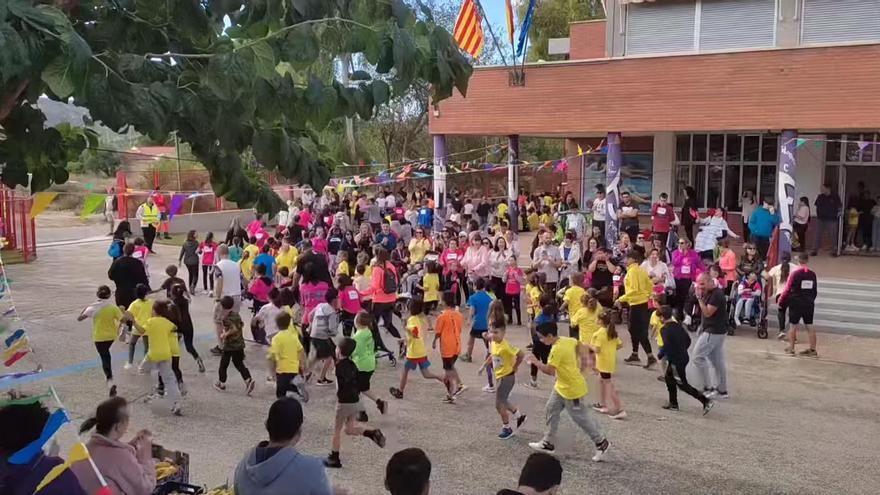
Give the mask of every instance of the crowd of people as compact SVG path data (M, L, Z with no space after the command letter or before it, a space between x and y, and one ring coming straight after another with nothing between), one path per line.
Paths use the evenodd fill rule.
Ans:
M141 495L153 490L136 473L150 465L141 453L150 440L149 432L140 432L131 443L119 443L127 428L127 403L117 395L110 348L117 339L128 343L126 368L155 376L151 399L167 398L172 414L185 415L186 386L180 366L181 346L192 356L200 372L206 372L205 360L193 344L192 300L200 294L213 299L216 342L209 352L220 359L214 387L219 393L231 393L227 368L232 364L242 379L242 392L250 396L262 376L277 392L266 423L269 439L248 452L235 472L236 494L332 493L323 469L343 467L342 436L362 437L384 448L386 435L368 421L367 400L384 416L394 400L404 400L411 373L417 371L446 403L453 404L469 388L456 369L457 362L478 362L487 379L482 391L494 395L501 441L513 437L528 417L511 399L521 365L530 369L525 385L537 389L542 373L553 382L546 402L544 435L528 446L545 454L553 454L562 411L591 439L594 461L601 461L610 447L596 414L620 421L628 417L616 386L617 352L623 345L617 326L625 322L632 348L623 362L657 371L667 390L666 410L679 410L678 389L693 397L707 415L719 399L729 399L724 343L738 326L764 318L772 299L778 308L780 339L787 340L786 351L794 355L798 329L808 331L808 347L799 354L816 357L816 337L811 327L817 283L805 252L766 267L772 233L779 220L770 200L755 206L739 235L729 224L722 208L700 214L687 187L683 208L674 207L664 192L653 205L639 205L629 193L620 194L619 237L608 243L605 189L600 184L593 199L581 209L571 194L519 195L514 218L508 204L452 194L442 218L426 191L337 194L333 189L302 195L270 222L259 215L245 225L236 217L223 237L190 231L161 284L148 277L152 246L143 238L132 238L130 224L124 220L116 227L108 254L114 258L107 274L116 287L99 286L96 301L82 310L79 320L92 319L92 338L100 358L110 397L83 429L97 428L89 447L125 453L106 457L118 493ZM295 450L312 387L335 386L337 406L327 457L319 461ZM419 449L407 449L391 457L385 483L392 494L428 493L430 463ZM562 477L558 461L539 455L528 460L520 482L521 493L551 493ZM381 359L400 369L399 383L385 392L370 388ZM527 326L530 344L520 350L507 337L513 324ZM265 351L265 367L246 359L246 336ZM139 218L145 236L152 235L153 207L150 200ZM530 252L521 254L517 230L536 233ZM597 374L600 388L595 403L589 403L586 375ZM703 389L691 386L685 368L692 359ZM734 253L729 240L746 236L743 254ZM642 229L639 213L650 214L650 227ZM436 372L430 356L439 353L442 371ZM187 280L177 276L181 264L187 268ZM145 349L142 360L136 361L138 343ZM250 309L249 324L241 314Z

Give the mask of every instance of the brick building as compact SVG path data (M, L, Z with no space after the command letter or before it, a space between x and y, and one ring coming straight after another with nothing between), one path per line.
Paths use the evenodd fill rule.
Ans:
M666 191L680 204L684 185L695 187L701 208L724 206L734 213L740 211L740 198L745 190L779 199L805 196L814 199L823 183L830 183L844 200L855 194L857 182L865 182L869 191L880 193L880 99L876 97L880 72L880 0L606 0L607 20L572 23L569 40L559 40L568 60L525 65L523 85L512 85L507 67L482 67L475 70L465 99L459 95L442 102L430 117L430 131L441 151L445 135L502 135L566 138L566 155L577 155L577 148L619 141L622 154L622 190L632 189L645 204ZM567 187L582 201L592 197L594 184L604 182L604 155L589 155L569 161ZM789 170L794 188L776 187L790 179L780 176Z

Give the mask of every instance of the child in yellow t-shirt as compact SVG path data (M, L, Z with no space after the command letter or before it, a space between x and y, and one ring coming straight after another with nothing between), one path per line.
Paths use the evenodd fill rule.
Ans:
M502 317L501 321L493 321L488 332L490 343L490 353L480 370L487 369L495 374L496 409L502 419L502 429L498 436L501 439L508 439L514 435L514 429L509 425L510 416L515 417L517 430L524 422L527 416L509 401L509 396L515 384L515 375L524 358L523 351L511 345L506 339L506 328ZM492 305L501 305L500 301L494 301Z
M303 364L305 360L304 350L296 326L292 324L291 314L284 312L277 315L275 321L280 331L272 338L267 355L270 374L275 377L276 391L276 398L281 398L290 395L304 402L308 402L308 396L304 384L300 387L296 382L303 371Z
M528 313L530 323L534 321L534 319L539 313L541 308L540 303L540 299L543 292L542 291L543 284L540 283L539 279L539 275L536 271L529 275L526 287L527 305L527 315Z
M600 328L594 333L590 346L596 355L596 368L600 375L600 395L601 401L592 407L598 412L609 415L613 419L624 419L627 415L622 406L619 395L613 382L612 377L616 370L616 354L622 343L618 336L612 313L604 312L599 317ZM613 405L614 409L607 408L609 401Z
M430 363L427 356L427 350L424 339L424 335L428 327L424 314L424 303L418 299L412 299L409 303L410 316L406 323L406 357L399 384L399 388L391 387L390 394L397 399L402 399L409 372L419 369L423 377L427 379L437 380L446 389L443 378L429 371Z
M586 291L582 297L580 309L571 317L571 323L577 327L579 341L583 344L589 346L595 332L600 328L599 317L603 310L596 297L597 291L591 288Z
M661 363L661 373L658 378L665 380L666 368L668 364L664 357L663 348L664 342L662 337L661 330L664 324L660 315L660 310L666 303L665 293L654 293L652 297L655 309L652 314L649 320L649 330L651 334L655 339L658 348L658 352L657 356Z
M148 286L144 284L137 284L135 291L137 299L130 304L127 310L142 327L152 315L153 309L153 300L147 299L150 290ZM128 359L123 368L127 370L132 368L137 343L139 339L143 342L143 346L145 357L148 352L148 339L135 329L131 329L131 334L129 340L129 352ZM143 374L144 365L143 361L138 371Z
M116 396L116 386L113 381L112 365L110 349L117 336L119 325L124 318L123 310L108 299L113 295L111 289L105 285L98 287L97 294L98 300L82 310L81 314L77 317L77 321L82 321L90 317L93 318L92 327L92 338L100 357L108 388L110 397ZM24 337L19 340L24 342Z
M569 286L564 293L562 306L560 308L561 312L566 311L569 315L569 329L570 337L578 339L578 327L573 317L582 306L582 299L586 292L583 286L583 282L584 278L582 273L574 273L569 276Z
M156 301L153 305L153 314L143 326L139 324L129 312L128 316L134 327L149 339L150 344L146 359L146 365L151 371L155 370L164 383L166 395L171 401L171 410L174 415L181 415L180 392L177 382L177 378L172 368L173 348L171 343L173 338L176 344L176 325L171 321L175 319L173 307L169 301ZM179 345L177 351L179 357Z
M859 211L854 207L847 208L847 233L846 248L850 250L856 249L855 242L855 237L858 229L859 219Z
M426 264L425 272L417 286L423 293L424 308L428 323L429 331L433 331L433 323L430 315L437 309L440 297L440 280L441 270L438 263L431 261Z
M538 230L540 225L540 218L538 214L534 208L529 208L528 213L527 220L530 231L534 232Z

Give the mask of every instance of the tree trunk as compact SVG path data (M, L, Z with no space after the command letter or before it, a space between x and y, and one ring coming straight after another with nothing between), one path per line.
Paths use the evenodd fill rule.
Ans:
M345 137L348 148L349 155L349 159L353 161L357 159L357 144L355 139L353 118L349 117L345 117ZM347 87L350 81L351 61L351 54L343 54L340 56L341 68L341 76L340 76L342 85Z

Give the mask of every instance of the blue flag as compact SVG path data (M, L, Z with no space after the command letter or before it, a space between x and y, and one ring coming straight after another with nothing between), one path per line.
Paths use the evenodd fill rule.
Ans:
M536 6L536 0L529 0L527 11L520 29L519 38L516 51L516 55L517 57L521 56L527 39Z

